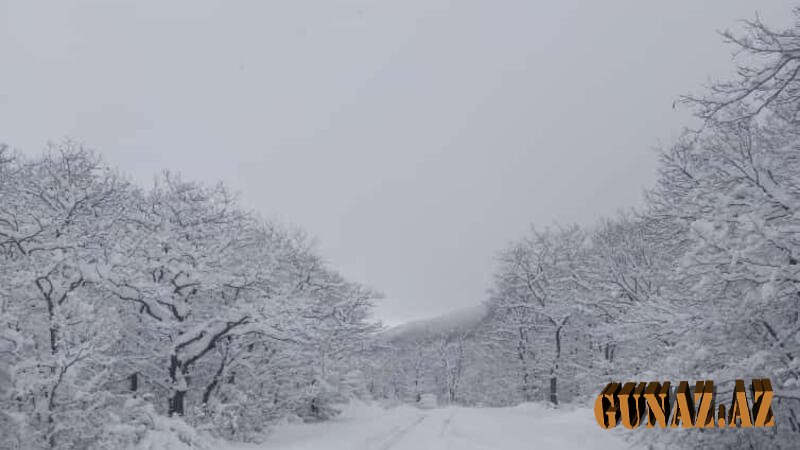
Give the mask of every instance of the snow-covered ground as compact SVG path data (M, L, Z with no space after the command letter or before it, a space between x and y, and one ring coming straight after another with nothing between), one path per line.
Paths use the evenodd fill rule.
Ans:
M473 408L457 407L423 410L407 406L386 409L369 405L351 405L337 418L328 422L312 424L289 424L278 427L268 440L260 445L232 444L227 450L265 450L269 449L296 450L475 450L592 449L626 448L616 431L600 429L595 422L592 411L588 408L572 408L554 409L538 404L526 404L510 408Z

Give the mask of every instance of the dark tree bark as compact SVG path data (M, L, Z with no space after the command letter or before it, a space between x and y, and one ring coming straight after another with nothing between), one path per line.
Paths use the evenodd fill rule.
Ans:
M550 390L550 400L554 405L558 405L557 375L559 362L561 353L561 336L560 334L569 317L566 317L556 329L555 334L555 354L554 363L551 369Z
M139 383L139 376L138 372L133 372L129 377L130 387L130 391L134 393L138 391Z

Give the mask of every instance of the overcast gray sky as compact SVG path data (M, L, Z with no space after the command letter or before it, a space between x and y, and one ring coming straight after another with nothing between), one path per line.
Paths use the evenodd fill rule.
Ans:
M413 0L391 1L14 1L0 0L0 139L27 153L38 153L49 139L75 138L100 152L105 159L144 184L163 168L180 171L186 178L225 182L241 193L243 202L266 216L302 226L319 239L319 251L344 274L386 293L376 315L390 324L477 304L485 298L496 252L530 226L572 221L585 224L641 201L642 189L653 182L656 157L653 148L674 138L689 116L671 106L678 94L699 90L709 78L731 74L730 51L715 32L759 12L766 21L785 26L794 2L729 0L611 1L473 1Z

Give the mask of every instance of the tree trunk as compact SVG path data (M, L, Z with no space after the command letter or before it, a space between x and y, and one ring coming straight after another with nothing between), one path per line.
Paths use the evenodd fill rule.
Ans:
M169 400L169 408L168 415L171 416L176 415L183 416L185 411L184 410L184 402L186 391L184 390L176 390L173 395Z
M560 360L561 348L561 340L560 333L562 329L565 320L562 325L557 327L555 335L555 345L556 343L555 353L554 364L551 370L550 389L550 400L554 405L558 405L557 377L559 360Z
M177 355L173 354L170 360L170 367L169 371L170 377L173 387L173 393L168 402L168 416L178 415L183 416L185 411L184 404L186 389L186 381L183 373L183 367ZM181 382L179 384L179 377Z
M129 378L130 382L130 391L134 393L138 391L139 383L139 379L138 372L135 372L131 374Z
M518 328L519 337L517 349L517 355L521 365L522 373L522 383L523 397L525 402L530 402L533 400L533 396L531 382L531 377L528 369L528 365L525 354L525 345L526 341L524 331L522 328Z

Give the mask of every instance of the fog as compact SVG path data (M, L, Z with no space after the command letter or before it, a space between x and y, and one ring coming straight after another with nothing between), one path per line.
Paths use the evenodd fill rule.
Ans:
M559 222L591 223L600 216L639 204L643 189L653 182L657 146L669 143L689 120L689 112L672 104L679 95L698 90L709 80L731 75L729 50L715 32L759 11L765 21L779 27L789 19L790 1L577 2L573 1L493 2L416 0L392 2L364 1L180 2L130 1L0 2L0 140L26 153L37 154L49 139L71 138L84 143L138 182L147 183L163 168L181 172L185 178L209 181L222 180L239 192L243 203L264 216L300 226L317 238L320 252L349 278L368 284L386 294L375 314L391 324L481 303L491 280L493 254L531 225L543 227Z

